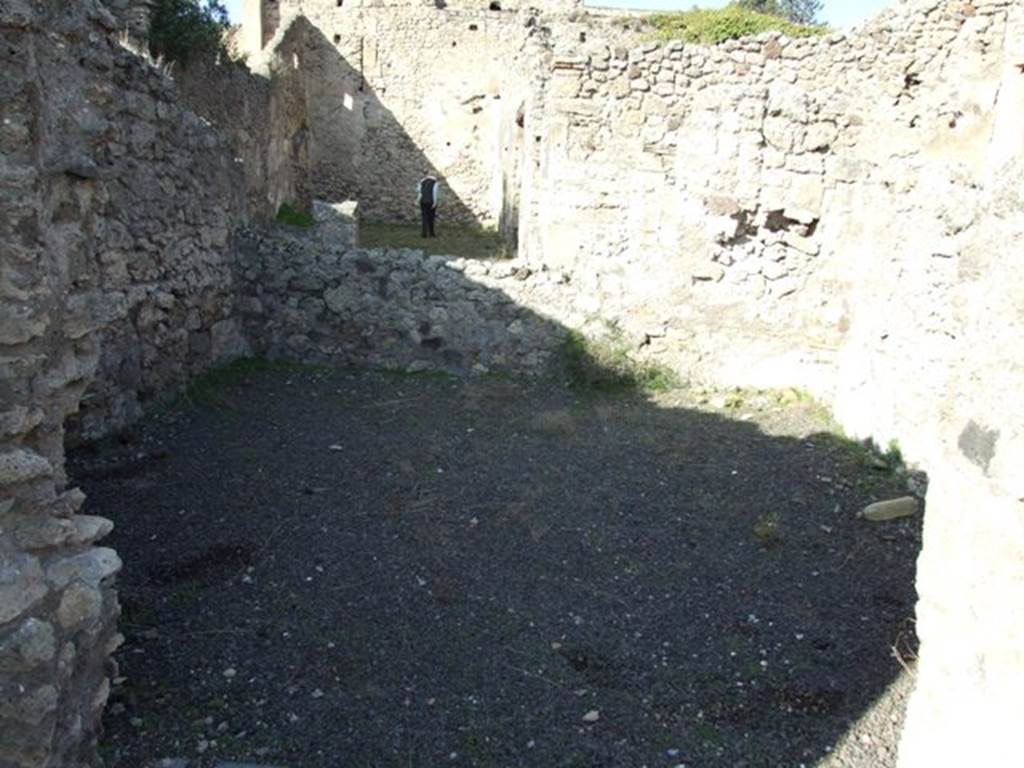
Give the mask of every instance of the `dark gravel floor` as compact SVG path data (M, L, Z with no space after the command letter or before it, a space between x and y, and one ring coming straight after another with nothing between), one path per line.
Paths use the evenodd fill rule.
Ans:
M322 766L817 766L902 672L891 648L913 654L913 565L920 546L919 519L869 524L854 513L871 500L906 494L906 477L874 466L863 450L826 432L813 406L739 394L719 412L694 408L695 394L582 396L549 383L465 381L305 369L270 369L207 382L195 400L166 410L115 441L79 450L71 456L70 474L89 494L86 511L116 520L110 541L126 562L120 579L125 645L119 654L122 675L107 716L103 750L108 766L145 766L158 757L185 756L197 767L232 758L307 768ZM869 765L891 765L894 736L882 734Z

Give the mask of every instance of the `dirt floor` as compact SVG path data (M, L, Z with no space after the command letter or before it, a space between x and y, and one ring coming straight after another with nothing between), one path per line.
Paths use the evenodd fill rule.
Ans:
M118 438L73 453L69 472L88 494L87 512L111 517L118 527L109 540L126 562L120 581L125 642L101 748L108 766L139 768L161 757L187 757L195 768L228 758L300 768L392 766L769 767L892 766L913 655L914 564L920 545L920 518L873 524L855 516L867 502L907 494L908 477L877 456L832 433L819 408L797 396L746 393L582 394L551 382L399 376L383 373L245 366L207 378L186 398Z

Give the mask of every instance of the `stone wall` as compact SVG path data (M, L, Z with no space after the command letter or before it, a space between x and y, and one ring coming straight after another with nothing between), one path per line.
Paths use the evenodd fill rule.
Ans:
M232 274L227 256L233 229L245 220L245 177L229 141L178 102L173 81L128 52L111 45L111 83L103 89L105 102L81 104L75 89L48 94L66 99L65 110L103 127L99 134L87 137L76 162L87 162L89 178L80 183L66 173L54 179L53 186L62 188L59 214L67 217L53 253L67 255L56 267L68 277L64 330L74 339L87 337L94 343L96 358L79 373L88 384L77 412L67 420L68 440L93 439L138 419L146 402L181 389L190 377L217 361L246 351L234 314ZM98 76L65 60L54 64L86 94L96 91ZM81 136L78 125L64 123L42 140L65 144Z
M851 35L792 41L772 34L710 48L677 43L628 49L591 34L583 45L572 35L556 34L546 80L534 97L520 227L520 252L528 262L562 270L592 298L578 308L580 319L598 310L633 328L664 328L664 356L693 377L770 384L797 377L825 395L836 392L842 350L854 336L855 304L892 288L892 277L910 269L905 286L921 305L892 325L905 324L941 299L930 286L949 283L950 262L930 254L950 252L964 216L972 222L986 192L975 188L998 109L1009 109L1016 43L1005 39L1010 3L923 2L904 3ZM950 189L949 197L932 194L932 183ZM1003 147L997 163L1013 157L1014 149Z
M243 165L249 215L257 218L272 219L285 202L307 210L312 204L309 152L309 133L306 109L304 62L309 25L300 21L282 28L260 53L248 56L245 62L198 60L173 72L180 101L228 136L236 156Z
M397 221L418 219L415 186L425 171L435 174L442 182L441 221L501 226L515 234L515 202L523 115L536 58L527 53L531 39L543 33L538 10L489 10L489 3L349 2L340 5L332 0L284 0L264 7L264 24L279 24L300 13L316 31L305 56L315 196L328 201L358 199L365 219Z
M269 358L339 365L358 365L415 372L441 370L464 374L500 371L534 374L547 372L566 333L563 326L536 313L536 307L546 308L562 297L557 275L545 271L535 273L518 262L489 262L424 255L419 251L341 247L331 233L276 230L251 231L239 247L239 276L242 281L241 309L254 347Z
M245 171L229 139L179 103L173 81L162 71L119 44L123 21L94 0L56 4L16 0L0 4L0 302L0 765L70 768L93 764L98 722L116 670L109 656L121 641L114 626L119 607L109 581L122 565L114 552L95 543L110 531L110 522L92 514L79 490L66 488L64 441L95 437L132 421L146 402L176 391L197 371L248 350L235 311L231 233L247 220ZM121 2L119 11L130 14L134 5Z

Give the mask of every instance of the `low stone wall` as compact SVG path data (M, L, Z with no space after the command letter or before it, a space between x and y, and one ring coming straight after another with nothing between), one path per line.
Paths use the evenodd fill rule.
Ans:
M239 245L239 274L242 284L241 308L246 330L256 349L270 358L417 371L439 370L479 374L491 371L545 373L565 336L564 327L537 314L536 308L550 306L560 297L556 275L545 272L533 273L521 263L478 261L425 255L419 251L340 247L329 230L304 233L277 229L251 232Z
M685 329L659 324L640 329L622 329L595 299L591 280L521 260L482 260L448 256L427 256L420 250L357 247L350 216L317 202L319 225L307 230L277 226L250 229L239 241L237 270L241 294L239 306L246 334L256 351L275 359L417 371L444 371L456 374L515 373L540 376L559 373L568 332L577 331L598 350L612 348L629 354L637 364L653 363L669 369L675 354L696 340Z

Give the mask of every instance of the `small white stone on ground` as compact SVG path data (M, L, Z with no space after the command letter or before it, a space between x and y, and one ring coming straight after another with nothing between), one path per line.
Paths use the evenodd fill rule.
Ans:
M870 521L885 521L915 515L918 511L918 502L916 498L908 496L874 503L869 505L862 510L859 516Z

